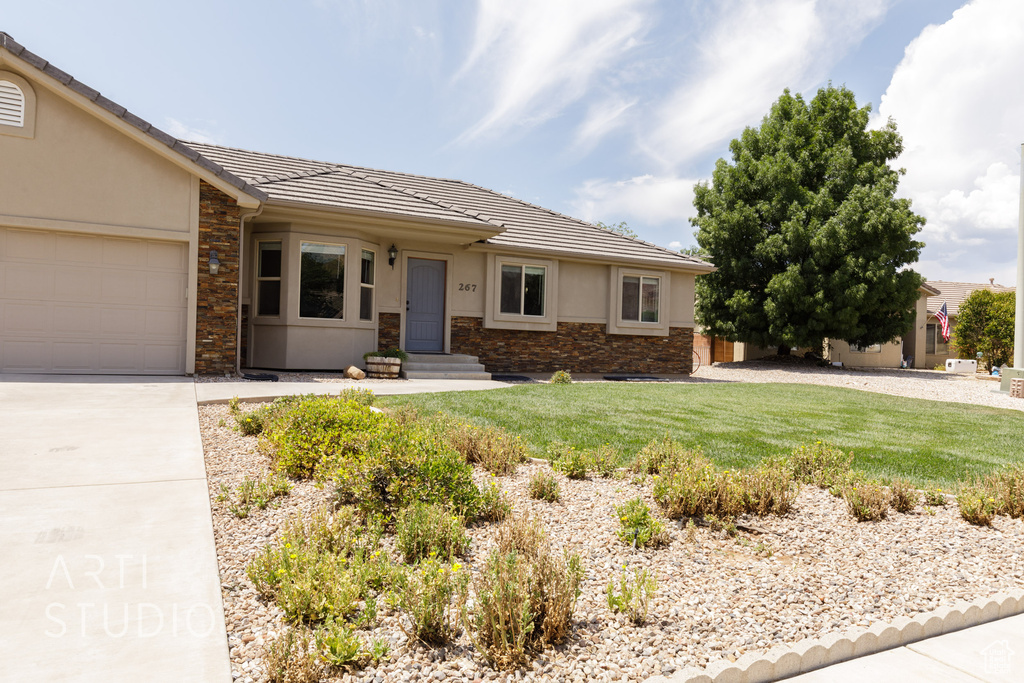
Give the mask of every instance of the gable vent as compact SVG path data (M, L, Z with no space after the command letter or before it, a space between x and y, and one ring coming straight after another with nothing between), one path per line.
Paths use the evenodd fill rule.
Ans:
M20 87L10 81L0 80L0 125L7 125L20 127L24 126L25 104L25 97Z

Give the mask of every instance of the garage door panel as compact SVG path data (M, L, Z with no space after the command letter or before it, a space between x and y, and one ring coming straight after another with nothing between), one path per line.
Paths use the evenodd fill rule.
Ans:
M187 331L187 244L15 229L0 227L0 371L140 374L183 374Z

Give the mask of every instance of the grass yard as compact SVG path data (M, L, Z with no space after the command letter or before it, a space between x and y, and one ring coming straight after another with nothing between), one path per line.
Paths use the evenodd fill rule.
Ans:
M748 465L767 455L788 453L793 447L820 439L855 453L854 467L880 478L905 477L920 486L949 487L972 474L985 474L1000 464L1024 461L1024 413L972 405L905 398L841 388L791 384L665 384L581 383L566 385L526 385L497 390L378 397L378 406L413 405L424 413L441 411L474 424L499 426L521 436L539 457L549 444L560 441L585 449L609 443L623 452L625 464L647 443L666 434L683 443L702 446L706 454L724 468Z

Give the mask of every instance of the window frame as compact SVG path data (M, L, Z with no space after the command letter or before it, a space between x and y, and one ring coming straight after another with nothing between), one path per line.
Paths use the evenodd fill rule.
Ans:
M933 323L926 323L926 355L949 356L951 343L942 340L941 333L942 326L937 320ZM928 351L929 342L931 345L932 350ZM950 328L954 327L951 323Z
M371 323L375 321L376 317L376 287L378 255L376 250L361 247L360 252L359 287L358 306L359 310L357 316L357 321L365 323ZM363 260L363 256L366 252L372 255L372 265L373 269L372 276L372 282L368 283L363 283L363 272L362 268ZM363 290L368 288L370 291L370 312L368 318L362 318L362 298Z
M311 239L304 239L300 237L298 241L298 274L296 286L295 300L296 304L295 315L296 319L301 321L326 322L330 321L337 322L346 322L350 306L346 300L347 293L346 280L349 276L349 257L350 251L348 242L334 242ZM317 245L329 247L341 247L343 251L341 255L343 272L341 277L342 287L341 297L342 309L340 317L311 317L302 315L302 263L303 249L304 245Z
M878 353L880 354L882 350L881 344L875 344L865 347L861 347L854 344L850 344L849 347L851 353L869 354Z
M665 336L669 334L671 313L670 294L673 282L670 272L633 267L620 266L611 268L611 277L609 289L609 309L608 332L612 334ZM658 290L657 321L643 321L642 299L643 295L643 283L645 278L658 280ZM623 302L625 279L629 277L639 277L638 306L637 313L639 320L630 320L623 317Z
M484 290L484 312L483 327L491 329L499 329L541 331L557 331L559 293L558 289L559 269L559 261L555 259L541 258L526 254L490 252L487 256L485 271ZM544 268L543 296L541 300L543 315L528 315L517 313L501 313L501 289L502 267L507 265L524 267L520 279L520 288L525 278L525 267L537 267ZM519 306L522 311L525 304L525 297Z
M283 304L285 261L284 240L280 238L256 238L254 250L256 254L255 272L254 311L254 317L269 319L281 319L283 315ZM280 248L280 274L276 277L268 277L260 275L261 260L260 255L261 244L271 244L276 242ZM260 310L261 298L260 291L260 282L265 281L275 281L279 281L278 300L278 315L261 314Z
M502 316L512 316L540 320L546 317L547 296L549 275L547 266L522 262L502 261L499 266L498 279L498 314ZM509 312L501 310L502 292L505 282L504 275L505 268L514 267L520 269L519 280L519 312ZM527 298L526 293L526 283L527 271L530 268L543 270L542 289L540 300L541 310L539 314L526 313Z

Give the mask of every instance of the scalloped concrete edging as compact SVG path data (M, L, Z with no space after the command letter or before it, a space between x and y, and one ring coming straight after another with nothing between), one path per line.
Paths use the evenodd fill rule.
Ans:
M1024 590L1015 590L971 602L961 601L952 607L946 607L911 618L901 617L892 622L878 622L866 629L861 628L801 641L792 646L778 646L763 654L746 654L736 661L720 660L711 663L706 669L687 667L666 677L659 675L646 679L646 683L770 683L813 671L849 660L908 645L937 636L1024 613Z

